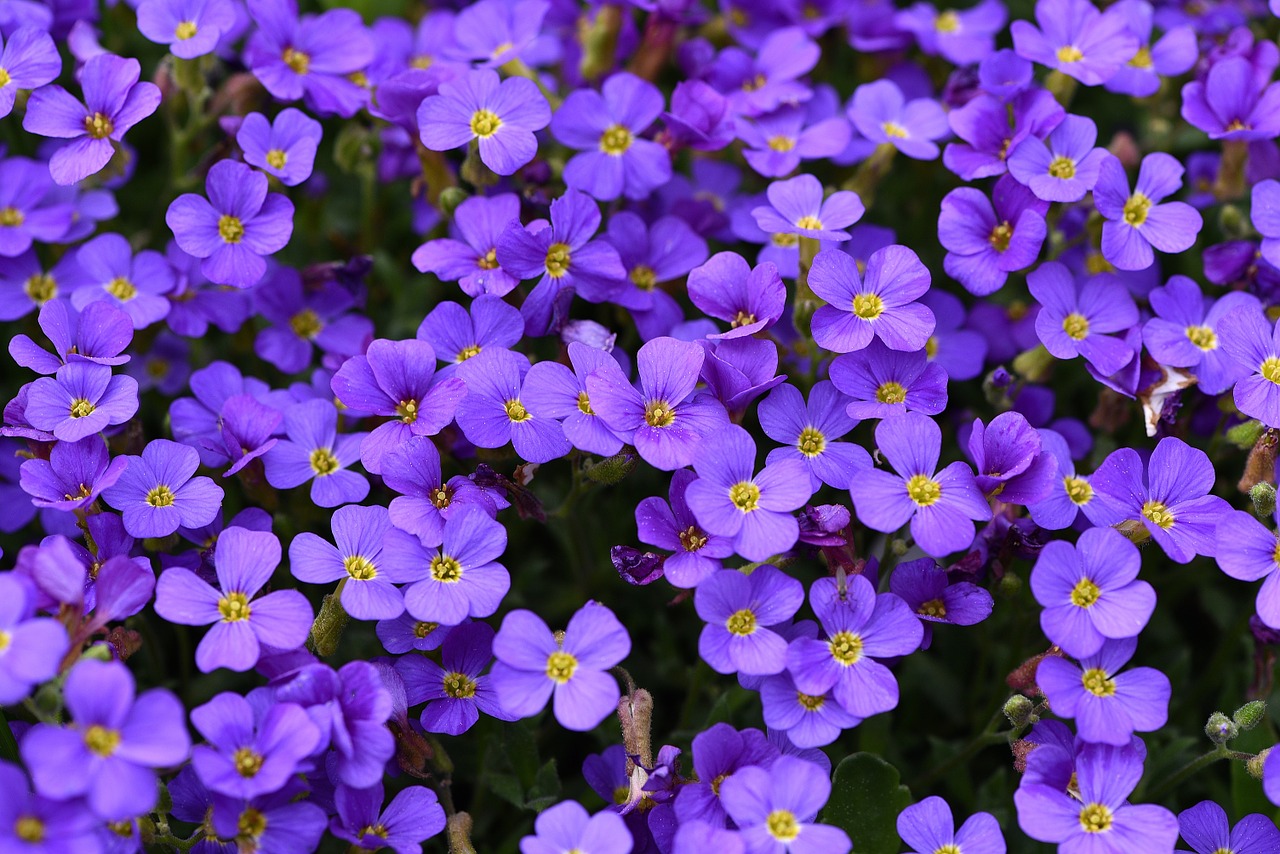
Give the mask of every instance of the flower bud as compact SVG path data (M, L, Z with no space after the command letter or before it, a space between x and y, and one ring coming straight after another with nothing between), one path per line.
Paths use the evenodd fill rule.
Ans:
M1260 518L1269 518L1276 509L1276 487L1266 481L1255 484L1249 491L1249 495L1252 502L1254 513Z
M1229 204L1221 207L1218 218L1220 228L1224 234L1237 239L1245 237L1250 231L1248 219L1237 205Z
M1263 778L1263 773L1266 760L1272 748L1266 748L1253 757L1246 761L1245 766L1249 775L1255 779L1260 780Z
M1012 365L1015 372L1031 382L1038 382L1044 379L1048 371L1055 363L1055 359L1043 345L1037 345L1036 347L1023 352L1014 359Z
M1025 727L1031 723L1035 706L1033 702L1025 696L1020 694L1010 696L1003 707L1003 713L1013 727L1019 729Z
M636 469L638 458L636 454L625 450L595 463L584 466L583 472L588 479L595 483L607 485L614 485L622 481Z
M1242 706L1233 713L1232 720L1241 730L1252 730L1265 718L1267 706L1264 700L1254 700Z
M1023 579L1018 575L1012 572L1008 572L1000 578L997 589L1000 595L1007 597L1012 597L1017 595L1023 586Z
M470 195L467 191L459 187L446 187L441 191L438 202L438 206L442 214L447 218L452 218L458 206L468 199Z
M1265 429L1261 422L1255 420L1251 420L1228 429L1226 439L1244 451L1250 449L1255 445Z
M1204 729L1206 735L1214 744L1224 744L1235 738L1239 732L1238 726L1222 712L1215 712L1209 718Z
M333 654L337 649L349 618L341 604L339 590L324 596L320 610L311 628L310 641L315 653L322 658Z

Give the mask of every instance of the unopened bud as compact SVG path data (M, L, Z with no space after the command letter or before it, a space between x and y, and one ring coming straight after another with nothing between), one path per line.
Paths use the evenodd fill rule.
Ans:
M470 198L470 194L465 190L459 187L446 187L441 191L438 202L438 206L442 214L447 218L452 218L457 208L465 201Z
M1265 718L1267 706L1264 700L1254 700L1242 706L1233 713L1232 720L1241 730L1252 730Z
M1233 444L1243 450L1252 449L1265 429L1264 425L1256 420L1251 420L1228 429L1225 437Z
M1251 493L1253 486L1274 481L1277 452L1280 447L1280 433L1269 428L1261 434L1249 454L1243 474L1237 486L1242 491Z
M1216 744L1224 744L1235 738L1239 732L1238 726L1222 712L1216 712L1211 715L1206 723L1204 730L1207 737Z
M890 542L890 550L893 555L900 557L906 554L908 550L908 546L904 539L896 538Z
M1269 517L1274 513L1276 506L1276 487L1266 482L1261 482L1254 485L1249 491L1249 495L1252 502L1254 512L1260 519Z
M1039 382L1046 376L1049 369L1055 363L1055 359L1043 345L1038 345L1037 347L1027 350L1015 357L1012 364L1014 371L1021 376L1031 382Z
M448 850L450 854L476 854L476 850L470 838L473 823L469 814L465 812L459 812L449 817L447 824Z
M1246 761L1245 766L1247 771L1251 777L1258 780L1262 780L1266 759L1273 748L1266 748L1253 757Z
M1033 716L1035 705L1029 698L1020 694L1015 694L1008 699L1003 707L1003 713L1015 729L1020 729L1030 724Z
M637 757L642 766L649 767L653 765L651 742L651 724L653 709L653 699L651 694L643 689L637 689L629 694L624 694L620 699L617 710L622 732L624 748L628 757ZM628 766L632 765L632 759L628 758Z
M999 580L997 588L1000 595L1007 597L1012 597L1017 595L1021 590L1023 586L1023 579L1015 573L1011 572L1007 572Z
M591 465L584 466L583 472L587 478L593 482L606 485L613 485L619 483L636 469L638 457L633 453L625 450Z
M324 596L320 610L311 628L310 639L311 645L315 653L322 658L331 655L336 652L349 618L341 604L340 589Z
M1237 205L1228 204L1222 206L1219 211L1219 225L1222 232L1232 238L1241 239L1249 233L1249 221Z

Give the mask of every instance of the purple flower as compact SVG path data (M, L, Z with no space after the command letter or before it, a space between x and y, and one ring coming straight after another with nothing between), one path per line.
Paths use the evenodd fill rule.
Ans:
M856 575L848 578L846 590L840 590L836 579L826 578L815 581L810 590L810 603L827 639L797 638L787 648L787 668L804 694L821 696L831 691L835 700L848 712L862 719L896 708L899 694L896 680L888 668L875 659L907 655L920 647L924 630L906 602L893 593L878 594L865 576Z
M1264 259L1274 265L1280 262L1280 182L1271 179L1257 182L1251 190L1251 216L1253 225L1262 236L1261 252ZM1249 252L1249 262L1254 260L1253 253Z
M316 850L326 827L326 811L310 800L296 800L307 791L299 780L276 792L247 801L218 795L206 795L210 803L197 811L192 823L208 822L209 836L235 840L230 850L208 847L219 854L230 854L242 847L261 852L270 851L274 854L307 854Z
M1156 596L1151 584L1137 579L1141 561L1137 548L1120 534L1110 528L1092 528L1082 533L1076 547L1064 541L1049 542L1042 550L1031 575L1031 589L1043 609L1040 616L1041 625L1048 638L1068 654L1078 658L1096 654L1107 640L1134 637L1145 627L1155 606Z
M1147 97L1157 93L1163 77L1175 77L1189 71L1195 64L1199 55L1195 29L1187 25L1172 27L1155 43L1151 44L1154 13L1154 7L1145 0L1123 0L1113 6L1113 13L1125 19L1127 30L1139 39L1139 50L1127 63L1116 70L1104 86L1108 91L1140 97Z
M1216 477L1213 467L1205 453L1174 437L1164 437L1157 445L1150 458L1145 475L1141 459L1133 448L1122 448L1109 455L1093 475L1091 482L1098 499L1120 518L1139 521L1175 562L1187 563L1197 554L1213 556L1215 527L1229 507L1223 499L1210 494Z
M489 677L481 675L492 659L493 629L484 623L476 622L459 626L449 633L442 646L441 663L419 656L404 656L396 661L396 671L404 681L408 706L426 703L421 715L422 726L427 732L460 735L470 729L478 720L480 712L502 720L509 719L499 702Z
M694 598L697 615L706 623L701 632L698 645L699 655L717 672L729 674L770 675L781 672L786 667L787 643L774 627L788 621L803 603L804 591L800 582L767 563L747 575L736 570L719 570L697 586Z
M55 188L47 167L42 163L22 157L11 157L0 161L0 255L11 257L20 255L29 249L34 241L45 243L58 242L64 238L75 217L75 209Z
M1178 835L1178 822L1172 813L1160 806L1129 803L1127 799L1141 777L1144 755L1127 742L1122 748L1107 744L1085 744L1075 758L1076 792L1071 793L1042 781L1032 781L1028 774L1014 795L1020 827L1027 835L1039 841L1062 843L1074 850L1090 850L1106 854L1120 854L1131 849L1137 840L1154 850L1172 850ZM1062 750L1047 746L1035 749L1062 755Z
M686 80L677 83L672 91L670 111L662 114L667 134L675 145L701 151L715 151L724 148L734 140L735 124L728 110L728 100L705 81L697 80Z
M13 258L0 256L0 294L3 298L0 302L0 319L11 320L23 317L33 309L39 308L68 291L81 275L73 253L68 254L55 264L47 268L41 264L33 249Z
M480 0L461 11L454 23L452 44L445 48L452 59L476 61L484 67L497 66L525 57L536 43L550 4L545 0L518 0L514 4L502 0Z
M719 336L726 339L748 336L772 327L780 318L785 307L786 289L774 264L765 262L752 269L742 257L732 252L719 252L689 273L688 292L691 300L703 313L729 323L731 330Z
M1030 89L1014 96L1012 102L1012 116L1006 102L994 94L980 94L962 107L952 110L947 117L952 130L964 142L948 144L943 154L944 165L964 180L970 180L1003 174L1007 171L1007 155L1029 136L1042 139L1062 121L1065 111L1050 92L1042 89ZM1026 69L1029 76L1029 63Z
M389 507L389 519L395 526L417 537L428 547L438 546L442 541L444 525L448 519L470 507L477 507L493 518L498 510L490 496L465 476L458 475L445 480L442 475L439 451L428 437L414 437L386 456L386 465L383 477L388 487L402 494L392 500Z
M830 795L831 783L827 773L817 764L791 756L782 756L767 769L754 766L742 769L723 782L721 799L726 811L743 836L746 850L755 854L772 854L816 852L827 854L848 854L852 847L845 830L813 822Z
M811 490L815 492L825 483L838 489L845 489L859 472L872 466L869 454L859 444L837 441L856 426L857 420L846 413L847 400L830 381L820 381L812 387L807 404L800 392L791 385L780 385L758 406L758 415L762 430L772 439L787 446L769 451L767 465L787 458L802 461L809 469Z
M100 850L103 822L79 800L63 800L45 797L31 792L25 774L20 767L0 760L0 845L11 851L27 854L92 852Z
M964 626L976 624L986 619L992 612L994 603L991 594L984 589L970 582L948 583L948 573L942 569L930 558L921 558L896 565L890 580L890 591L905 601L922 623L923 635L920 649L928 649L932 638L932 623L945 623Z
M458 375L466 382L467 394L457 408L457 423L469 441L478 447L497 448L511 442L517 454L528 462L544 463L567 454L571 448L558 422L548 413L521 397L521 390L529 369L528 359L523 354L500 348L485 349L478 355L465 361L459 368Z
M161 100L160 90L152 83L139 81L141 67L137 60L104 53L85 61L80 78L86 101L84 105L60 86L52 84L32 92L23 121L23 129L41 136L71 140L60 147L50 159L49 168L54 181L61 185L70 185L102 170L115 153L115 145L133 125L155 112Z
M586 384L591 405L607 426L635 448L642 458L651 465L667 472L692 464L705 437L724 427L727 419L724 408L713 400L694 392L706 356L702 347L695 343L663 337L653 339L640 348L636 357L641 388L638 392L627 380L619 367L607 363L587 377Z
M976 484L971 469L962 462L951 463L938 473L937 468L941 442L941 431L932 419L917 413L907 413L897 418L884 420L876 426L875 437L879 451L894 469L895 474L872 468L851 482L850 491L859 521L878 532L893 533L910 521L912 537L920 547L933 556L942 556L966 547L974 540L971 520L985 521L991 518L991 511Z
M884 79L857 87L847 112L856 129L866 139L875 143L889 145L911 158L923 160L936 159L940 152L935 140L947 136L949 129L946 115L939 103L927 97L906 101L902 90L892 80Z
M765 677L759 687L763 717L771 732L781 732L795 746L801 748L823 747L835 741L844 730L857 726L863 719L845 710L835 699L832 691L810 694L798 689L792 674L785 670L775 675Z
M99 437L91 436L76 442L59 441L51 450L48 459L35 458L23 461L20 472L20 484L36 506L66 511L73 511L89 507L102 491L113 486L124 472L129 463L126 457L111 458L105 443Z
M375 56L376 47L357 12L347 8L332 9L322 14L299 17L296 0L250 0L247 9L258 26L245 47L245 63L272 96L282 101L295 101L305 96L308 106L321 115L351 116L367 101L367 92L349 77L366 67Z
M1280 135L1280 83L1269 83L1270 73L1261 81L1253 65L1245 57L1233 56L1215 62L1203 80L1194 80L1183 86L1181 114L1186 121L1208 134L1211 139L1250 141L1272 139Z
M754 474L756 447L750 433L734 425L717 433L714 440L702 444L693 463L698 478L689 485L686 498L700 525L711 533L732 538L736 552L751 561L761 561L791 549L798 537L798 525L793 514L812 494L807 467L798 459L786 458L769 464L758 474Z
M465 73L440 85L439 92L423 100L416 113L422 143L430 150L447 151L477 141L479 155L483 163L499 175L511 175L533 159L537 150L536 132L546 127L551 120L551 111L546 100L532 81L519 77L509 77L503 81L493 70L481 69Z
M808 282L814 293L829 303L818 308L812 319L813 335L819 346L838 353L852 352L864 348L877 336L892 350L914 351L923 348L935 325L932 311L914 301L929 289L930 273L911 250L904 246L890 245L873 253L866 265L865 279L860 273L857 262L846 252L830 249L820 251L814 259Z
M1244 375L1234 385L1234 397L1237 408L1244 414L1258 419L1268 425L1280 424L1280 325L1273 329L1261 311L1252 306L1238 308L1223 317L1217 327L1223 349Z
M785 106L780 109L757 118L753 121L741 121L736 124L736 135L748 146L742 155L756 172L766 177L781 178L793 172L804 159L816 159L832 157L841 154L848 146L851 133L849 123L843 116L819 117L810 111L795 106Z
M965 187L951 191L943 200L938 221L938 239L949 252L944 260L944 269L974 295L985 296L1001 289L1010 273L1027 268L1037 260L1047 232L1045 217L1049 204L1040 199L1010 176L1003 176L996 184L991 199L977 189Z
M313 502L322 507L336 507L345 503L362 501L370 489L367 479L348 467L358 459L359 449L365 435L361 433L341 435L337 433L337 408L326 400L310 400L290 406L284 413L284 425L288 439L279 441L264 457L267 481L277 489L290 489L311 481L310 495Z
M724 405L732 420L741 420L751 401L785 381L787 375L778 373L779 350L775 343L769 339L750 337L706 339L699 342L706 352L701 374L711 394Z
M117 483L104 491L102 497L111 506L121 511L126 530L136 538L169 536L180 527L195 528L209 524L218 516L224 491L207 477L193 477L199 465L199 457L194 449L169 440L156 439L147 444L140 456L125 456L128 466Z
M118 821L148 812L156 805L157 793L155 770L184 763L191 749L181 702L168 690L154 689L135 696L135 681L122 663L81 660L67 675L63 698L74 724L64 727L41 723L30 729L20 744L22 757L39 792L46 797L65 799L84 796L91 809L103 820Z
M0 118L7 116L12 110L19 90L33 90L52 82L60 74L62 62L53 40L45 30L31 26L23 26L9 33L7 41L0 37L0 69L4 70L3 81L0 85Z
M734 552L732 539L707 532L698 523L686 500L687 487L696 479L696 474L686 469L678 469L673 473L669 493L670 504L655 496L643 499L636 507L635 516L640 541L674 552L663 563L665 577L675 586L683 588L694 588L722 567L722 560Z
M1244 309L1256 314L1259 308L1256 298L1247 293L1229 292L1216 301L1206 299L1194 281L1184 276L1174 275L1164 287L1154 289L1147 297L1156 316L1148 320L1143 327L1143 339L1152 356L1163 365L1194 369L1200 389L1207 394L1219 394L1229 389L1248 374L1247 365L1233 359L1219 337L1217 330L1219 321L1234 310Z
M495 612L510 587L510 577L505 567L496 561L505 550L507 543L506 529L480 508L467 508L445 522L440 549L427 549L416 537L397 529L389 529L384 536L382 562L395 581L413 582L403 591L406 610L417 619L449 625L461 624L467 617L489 617Z
M192 723L208 743L196 746L192 753L192 764L204 785L214 792L246 800L280 790L299 768L299 764L321 746L322 734L299 705L291 703L273 704L264 709L233 693L221 693L191 712Z
M1265 580L1257 592L1256 603L1257 614L1267 626L1280 627L1280 562L1276 561L1280 543L1275 534L1250 514L1242 511L1232 511L1218 522L1215 533L1216 545L1215 557L1221 570L1230 577L1244 581Z
M1128 330L1138 322L1137 309L1127 291L1108 276L1093 276L1080 283L1064 264L1049 261L1027 276L1029 290L1042 307L1035 320L1036 333L1047 350L1058 359L1071 359L1081 355L1103 375L1114 374L1132 359L1134 351L1123 339L1103 334Z
M1105 149L1094 147L1098 130L1092 120L1084 116L1066 115L1045 140L1028 135L1008 156L1008 172L1019 182L1029 188L1037 198L1050 202L1079 202L1096 185L1102 163L1108 155ZM1088 0L1065 0L1085 4Z
M282 650L294 650L303 644L309 632L314 612L304 596L296 590L278 590L254 599L255 595L266 585L281 559L280 543L274 534L229 527L219 536L213 557L219 587L214 587L183 567L172 567L162 573L157 584L156 611L161 617L176 624L197 626L212 625L196 649L196 664L206 674L221 667L237 671L251 670L259 661L263 645Z
M731 111L735 115L758 116L776 109L784 104L805 102L812 96L812 90L799 79L815 66L821 55L820 47L799 27L784 27L767 33L752 56L747 50L732 47L721 51L715 66L711 69L710 82L722 92L727 92Z
M552 328L558 312L567 309L567 305L560 306L560 292L567 290L571 296L576 293L590 302L601 302L610 298L627 276L616 251L607 242L592 240L600 224L598 205L588 196L572 188L550 204L550 224L532 232L516 221L509 224L499 240L496 259L504 269L520 279L539 277L538 283L520 308L526 323L526 335L542 335Z
M866 349L836 357L829 367L832 384L850 398L845 409L849 418L856 420L888 418L912 411L935 415L943 411L947 402L947 374L939 364L929 361L924 349L909 352L892 350L874 338Z
M894 16L894 24L900 29L912 32L921 50L925 55L940 55L957 66L969 65L983 60L993 53L995 37L1003 28L1006 20L1006 11L1003 3L998 0L983 0L972 8L960 10L947 9L941 12L927 2L918 2Z
M629 854L633 849L633 839L622 817L614 812L606 810L591 816L577 801L564 801L541 812L535 820L535 836L524 836L520 843L520 854L559 854L564 851L580 851L586 854Z
M163 319L170 312L170 301L164 296L175 286L174 271L164 256L154 251L143 251L134 256L127 239L120 234L101 234L81 246L76 253L76 260L81 274L71 294L72 305L78 310L84 311L92 302L107 301L130 316L134 329L142 329Z
M616 681L606 671L620 663L630 653L631 643L626 630L610 609L596 602L587 602L570 620L561 640L557 640L545 623L529 610L516 610L507 614L494 641L494 653L497 659L489 676L505 712L516 717L529 717L541 711L554 693L554 714L561 725L571 730L586 731L594 728L615 710L620 694Z
M202 258L201 271L211 282L243 288L256 284L266 272L264 257L274 254L287 244L293 232L294 205L282 194L268 192L268 177L237 161L223 160L211 167L206 178L208 200L196 194L184 194L171 203L166 214L166 221L181 249L194 257Z
M33 687L57 676L62 659L69 647L67 632L61 624L53 619L35 616L35 603L27 587L14 573L0 574L0 705L14 705L27 698Z
M904 843L913 850L910 854L932 854L953 849L974 854L1004 854L1006 848L999 824L992 814L984 812L976 813L965 820L959 831L955 830L953 814L945 800L936 796L931 796L904 809L897 817L897 830Z
M360 788L338 785L333 799L338 815L330 821L329 830L336 836L353 843L355 847L368 850L389 848L399 854L414 854L421 851L422 843L445 829L446 815L435 793L424 786L410 786L401 790L383 810L384 786L380 782L371 787Z
M587 452L607 456L615 454L622 448L623 442L603 421L592 408L585 381L591 373L614 361L612 355L574 340L566 347L573 369L552 361L543 361L531 366L521 391L522 397L534 410L559 420L565 436L574 447Z
M1080 738L1092 744L1128 745L1134 731L1147 732L1157 730L1166 723L1171 687L1168 677L1154 668L1142 667L1119 673L1132 656L1137 646L1137 637L1104 641L1098 652L1080 658L1076 665L1061 656L1049 656L1042 660L1036 671L1036 681L1056 715L1076 720Z
M813 175L803 174L790 179L771 183L765 192L770 205L753 208L752 214L760 228L770 234L793 234L822 241L844 241L850 238L843 230L859 220L866 210L857 194L850 191L839 191L824 199L822 184Z
M978 488L989 497L1011 504L1030 505L1047 497L1057 472L1056 458L1042 448L1041 437L1021 413L1006 412L997 416L986 426L980 418L974 421L967 445L968 454L977 472L976 481Z
M111 425L123 424L133 418L138 408L138 389L136 380L128 376L113 375L109 367L88 362L72 362L58 368L54 377L41 377L31 384L25 412L27 420L37 429L49 431L60 440L74 442L100 432Z
M518 310L494 295L482 293L472 300L469 310L454 302L440 302L427 315L418 328L416 337L429 343L434 349L437 358L448 363L439 373L440 377L452 375L457 366L490 347L504 349L514 346L523 337L524 323Z
M519 220L520 206L519 198L515 194L507 193L490 197L472 196L456 208L450 230L457 238L443 238L425 242L413 253L412 262L419 271L433 273L444 281L457 281L465 293L474 298L487 293L501 298L515 288L520 281L500 266L497 257L498 242L508 225ZM438 351L443 357L445 350L437 345Z
M189 60L212 52L224 36L236 27L237 19L236 9L229 0L145 0L137 6L137 25L140 32L151 42L169 45L173 55L181 59Z
M1125 18L1112 9L1102 14L1087 0L1037 0L1035 15L1039 28L1026 21L1013 21L1010 30L1018 55L1067 75L1091 87L1107 82L1123 64L1131 60L1139 49L1139 39L1128 29Z
M722 721L693 736L692 745L693 764L697 779L691 779L680 789L675 801L675 811L682 825L688 821L703 820L717 824L724 824L727 818L719 799L720 784L740 769L750 766L768 767L777 757L779 752L758 729L745 729L740 732Z
M645 330L644 315L666 313L680 317L680 311L673 297L658 285L679 279L707 260L707 245L705 240L682 219L675 216L664 216L647 225L639 216L628 211L620 211L609 218L606 241L616 249L627 275L625 283L609 296L609 300L632 310L642 335L645 339L656 337ZM690 293L696 305L699 298Z
M1245 816L1232 828L1225 810L1213 801L1206 800L1178 814L1179 831L1184 841L1198 854L1215 854L1219 851L1227 850L1241 854L1266 854L1280 847L1280 830L1267 816L1256 813Z
M1180 189L1183 168L1175 157L1157 152L1144 157L1134 192L1130 194L1128 180L1119 159L1110 155L1104 158L1094 190L1094 204L1106 220L1102 233L1102 249L1105 258L1120 270L1143 270L1154 262L1153 247L1167 253L1181 253L1192 246L1203 224L1200 214L1188 204L1176 201L1159 204L1162 199Z
M308 583L327 584L342 580L340 601L346 613L358 620L385 620L397 618L404 610L403 598L396 584L417 580L420 574L401 575L396 562L382 560L383 540L391 526L386 509L380 506L347 505L334 512L331 523L336 546L307 531L295 536L289 547L290 567L295 578Z
M271 122L261 113L251 113L244 118L236 134L236 142L242 151L246 162L281 180L287 186L296 186L311 177L316 151L322 137L321 124L295 108L285 108ZM163 2L163 0L148 0L148 2Z
M373 337L373 323L367 318L350 311L357 301L350 290L336 283L304 290L300 274L295 269L281 267L269 273L262 285L253 290L254 311L270 322L270 326L259 331L255 343L255 352L285 373L295 373L307 368L313 355L313 343L325 353L351 357L362 352Z

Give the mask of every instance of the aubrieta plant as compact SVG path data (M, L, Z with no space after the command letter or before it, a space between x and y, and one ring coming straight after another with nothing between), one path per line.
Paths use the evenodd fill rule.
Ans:
M1280 0L770 0L42 0L0 0L0 317L9 357L0 388L0 854L415 852L555 854L953 854L1280 854L1280 728L1272 717L1280 636Z

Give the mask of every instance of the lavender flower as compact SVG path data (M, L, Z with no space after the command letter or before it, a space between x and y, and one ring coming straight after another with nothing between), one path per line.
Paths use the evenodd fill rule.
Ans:
M1052 202L1075 202L1081 200L1097 183L1102 163L1108 155L1104 149L1094 147L1098 129L1093 121L1083 116L1067 115L1044 140L1028 135L1008 156L1009 173L1042 200ZM1088 0L1067 0L1086 4Z
M1080 283L1063 264L1051 261L1027 276L1028 288L1043 307L1035 319L1036 333L1048 351L1057 358L1066 359L1082 356L1103 375L1112 375L1132 359L1134 350L1122 339L1104 334L1129 329L1138 322L1137 309L1127 292L1115 286L1114 282L1105 276L1094 276Z
M191 712L192 723L209 743L195 746L192 756L192 764L204 785L216 793L245 800L279 791L299 768L299 764L321 746L322 734L299 705L291 703L280 703L256 710L251 702L233 693L221 693Z
M958 280L972 295L985 296L1001 289L1010 273L1029 267L1038 257L1047 233L1045 218L1049 205L1009 176L1004 176L997 182L990 201L982 191L965 187L951 191L943 200L938 222L938 239L948 251L944 264L945 272Z
M621 816L606 810L591 816L577 801L564 801L540 813L535 821L535 836L525 836L520 843L520 854L558 854L562 851L574 850L596 854L630 854L634 842Z
M546 127L551 120L551 109L533 82L519 77L511 77L501 81L494 71L482 69L469 72L439 85L439 93L423 100L416 113L422 142L429 150L446 151L476 141L481 160L498 175L511 175L532 160L537 150L536 132Z
M951 809L943 798L931 796L904 809L897 817L897 830L904 843L912 849L911 854L934 854L939 850L946 851L948 847L977 854L1004 854L1006 847L998 822L991 813L980 812L970 816L957 831Z
M775 181L765 190L770 205L753 208L752 214L760 228L770 234L794 234L811 239L827 241L844 241L850 238L843 230L860 219L865 209L857 194L849 191L838 191L824 199L822 184L812 175L805 174L783 181Z
M1079 658L1078 666L1059 656L1047 656L1036 669L1036 681L1057 715L1076 719L1080 737L1091 744L1129 745L1133 731L1150 732L1165 725L1171 689L1169 679L1158 670L1148 667L1134 668L1123 673L1118 672L1132 657L1137 645L1136 636L1119 640L1105 640L1097 653Z
M458 239L442 238L426 242L413 253L412 262L419 271L432 273L445 281L456 281L466 294L476 297L486 293L502 298L519 284L518 279L500 266L497 257L498 242L508 225L519 220L520 206L518 197L513 194L501 194L490 197L474 196L459 204L450 227ZM447 352L432 341L442 356Z
M698 616L707 623L702 629L698 646L699 654L716 672L752 675L769 675L782 672L787 662L787 642L773 627L790 619L804 601L803 587L798 581L770 565L763 565L747 575L735 570L721 570L711 575L697 587L694 600Z
M169 45L173 56L188 60L211 53L225 34L236 26L236 9L229 0L145 0L137 6L137 23L139 31L152 42Z
M140 456L127 456L128 466L115 485L105 490L102 496L107 503L121 511L126 530L135 538L162 537L174 533L179 527L196 528L209 524L218 516L224 491L207 477L193 477L199 465L199 456L194 449L169 440L156 439L147 444Z
M1107 82L1122 65L1134 57L1139 47L1138 38L1127 28L1125 18L1112 9L1102 14L1087 0L1037 0L1035 15L1039 29L1027 21L1013 21L1010 29L1018 55L1072 77L1088 86L1094 86Z
M1131 195L1123 167L1117 158L1109 156L1103 160L1094 192L1095 205L1107 221L1103 226L1102 245L1104 257L1120 270L1142 270L1154 262L1153 247L1167 253L1181 253L1193 245L1203 223L1200 213L1184 202L1159 202L1180 188L1183 166L1172 156L1157 151L1144 158L1134 191Z
M49 431L63 441L75 442L100 432L109 426L122 424L133 418L138 408L138 388L136 380L128 376L113 375L109 367L88 362L72 362L57 369L54 377L41 377L31 384L25 413L29 422L38 429Z
M404 601L397 584L418 580L419 574L400 575L396 562L382 560L383 540L391 526L386 508L348 505L335 510L331 522L336 546L309 532L302 532L293 539L289 549L290 569L295 578L308 583L327 584L342 580L340 599L344 612L358 620L387 620L397 618L404 610Z
M802 461L809 469L811 490L815 492L825 483L838 489L846 489L859 472L871 466L870 456L859 444L837 441L855 427L857 419L846 413L847 400L831 381L820 381L813 386L807 404L800 392L792 385L780 385L759 404L758 412L761 428L769 438L784 445L769 452L767 465L787 458Z
M819 851L835 854L847 854L853 848L845 832L837 827L815 823L816 815L830 795L831 783L821 766L796 757L782 756L768 770L755 766L742 769L724 781L722 799L725 809L744 837L747 850L752 852Z
M945 113L936 101L926 98L918 98L907 102L899 85L888 79L862 85L855 90L847 115L861 135L872 142L891 146L911 158L922 160L936 159L940 152L935 140L946 136L949 130Z
M854 259L846 253L829 249L820 251L814 259L808 281L815 294L830 303L818 308L812 319L813 335L819 346L839 354L863 349L877 336L891 349L909 351L921 349L933 331L935 323L931 310L913 301L929 290L930 273L912 251L904 246L892 245L876 251L867 262L864 279Z
M288 439L279 441L264 457L267 480L273 487L284 489L294 488L311 480L311 500L323 507L336 507L345 503L362 501L369 492L368 479L347 468L358 459L359 449L365 434L337 434L337 410L333 404L324 400L310 400L290 406L284 413L284 425Z
M311 177L316 151L322 137L321 124L295 108L285 108L271 122L261 113L251 113L244 117L236 134L236 141L243 153L246 162L277 178L287 186L296 186ZM148 0L148 2L163 2L163 0Z
M11 705L25 700L35 686L56 676L62 659L69 647L67 632L56 620L35 616L35 598L15 574L0 575L0 678L0 704Z
M0 118L7 116L12 110L19 90L33 90L52 82L60 73L62 63L53 40L45 30L32 26L25 26L9 32L7 39L0 38L0 69L4 69L3 81L0 85Z
M382 562L395 579L413 583L404 590L405 609L416 619L450 625L460 624L468 617L487 617L494 614L510 586L510 577L505 567L495 561L506 549L507 537L505 528L481 509L468 508L450 518L444 526L439 550L427 549L415 537L396 529L390 529L384 534Z
M1213 302L1205 298L1194 281L1184 276L1172 276L1163 287L1154 289L1147 297L1156 316L1146 321L1143 328L1143 341L1153 357L1163 365L1193 369L1200 389L1207 394L1219 394L1231 388L1248 374L1246 365L1232 358L1217 332L1219 321L1238 308L1256 314L1259 307L1254 296L1246 293L1230 292Z
M1211 854L1224 849L1243 854L1262 854L1280 845L1280 831L1271 820L1264 815L1255 813L1243 817L1233 828L1224 809L1213 801L1205 800L1178 814L1179 832L1185 842L1198 854Z
M1213 63L1204 79L1191 81L1183 87L1181 114L1184 119L1214 139L1250 141L1272 139L1280 134L1280 83L1268 83L1270 73L1261 81L1250 61L1244 57L1234 56Z
M947 375L939 364L929 361L924 349L911 352L892 350L874 338L868 347L858 352L837 356L830 365L831 383L849 398L845 411L848 417L857 420L887 418L914 411L929 415L939 414L945 409L947 401Z

